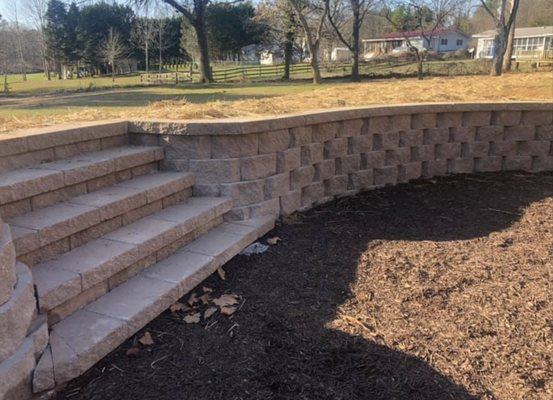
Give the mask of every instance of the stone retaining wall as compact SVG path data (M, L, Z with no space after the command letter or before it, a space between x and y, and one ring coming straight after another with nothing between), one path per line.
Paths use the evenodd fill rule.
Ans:
M129 123L130 138L134 143L163 145L166 150L166 168L193 172L196 176L196 192L201 195L231 196L235 202L231 218L242 219L263 214L287 215L297 210L303 210L341 196L351 195L360 191L419 179L452 174L510 170L537 171L553 170L553 103L472 103L456 104L410 105L321 111L282 117L250 120L188 121L133 121Z

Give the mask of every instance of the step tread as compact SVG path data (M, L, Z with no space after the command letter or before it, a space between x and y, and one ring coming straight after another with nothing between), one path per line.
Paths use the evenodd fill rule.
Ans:
M103 281L128 266L146 257L214 218L228 211L231 206L231 200L224 198L193 198L186 202L172 206L123 227L61 255L57 259L35 265L33 271L40 305L43 310L49 310L59 305L85 290Z
M169 195L173 194L193 185L194 181L193 175L188 173L164 172L158 172L142 176L89 193L9 219L8 222L12 227L25 228L16 230L14 237L14 241L19 254L24 254L88 228L137 208L144 206Z
M0 174L0 204L5 204L43 193L51 191L126 169L163 159L163 148L155 146L125 146L100 151L87 153L66 159L40 164L6 172Z
M274 227L274 218L269 216L241 222L225 222L189 244L184 246L168 258L146 269L90 304L53 326L50 341L52 348L56 380L58 384L65 382L81 374L109 353L211 274L227 260L237 254L245 247ZM218 246L207 243L217 239Z

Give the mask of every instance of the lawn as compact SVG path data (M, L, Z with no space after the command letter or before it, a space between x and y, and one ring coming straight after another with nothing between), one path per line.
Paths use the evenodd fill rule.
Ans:
M351 83L341 78L326 79L322 85L314 86L307 80L296 80L289 82L252 82L203 85L193 84L179 86L131 87L98 91L0 98L0 133L28 127L48 125L74 121L90 121L115 118L163 118L178 119L201 118L219 118L284 114L307 110L352 106L425 102L494 101L525 100L553 101L553 74L545 72L531 73L512 73L501 77L479 76L433 77L421 81L413 78L389 79L366 79L359 83ZM32 84L31 78L26 84Z

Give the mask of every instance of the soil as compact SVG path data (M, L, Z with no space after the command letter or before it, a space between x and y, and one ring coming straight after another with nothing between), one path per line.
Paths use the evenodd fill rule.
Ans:
M284 220L260 242L277 237L282 239L263 254L236 257L225 266L226 280L215 274L194 290L196 298L207 292L208 304L197 301L193 310L166 311L57 396L61 399L474 399L553 399L553 174L508 173L446 178L381 189L330 203ZM184 316L208 309L221 294L238 295L236 311L229 317L218 312L198 323L185 323ZM145 346L137 340L149 331L155 343Z

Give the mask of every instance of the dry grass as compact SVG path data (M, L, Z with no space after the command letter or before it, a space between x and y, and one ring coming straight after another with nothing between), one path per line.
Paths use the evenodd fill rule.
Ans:
M56 124L70 122L117 118L164 118L177 119L218 118L277 115L315 109L370 105L426 102L483 101L553 100L553 73L523 73L511 74L500 77L483 76L430 78L422 81L414 79L403 79L356 83L327 84L315 89L300 91L291 89L292 93L279 96L220 101L192 102L184 98L154 102L147 106L110 109L106 106L86 108L82 110L52 115L46 114L0 115L0 132L30 127Z

